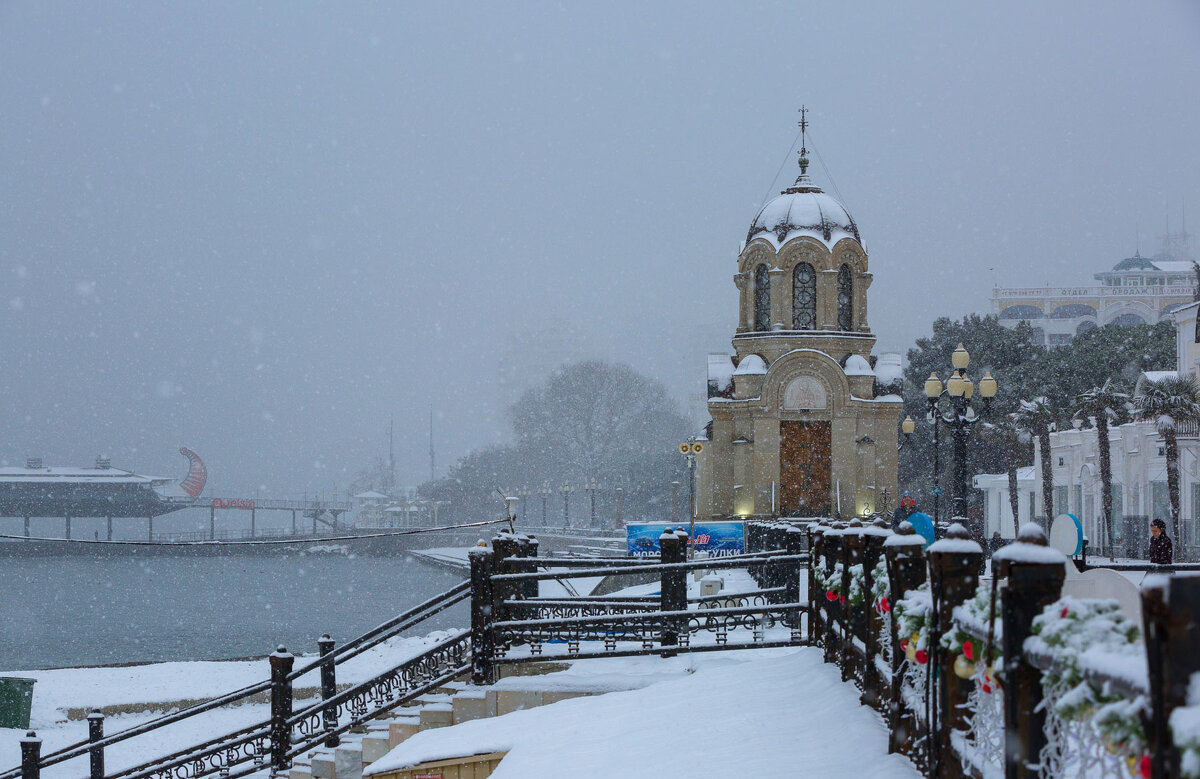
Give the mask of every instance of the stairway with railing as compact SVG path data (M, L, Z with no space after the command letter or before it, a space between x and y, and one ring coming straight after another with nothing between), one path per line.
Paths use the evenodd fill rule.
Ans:
M342 735L460 678L481 686L495 682L501 666L559 659L614 657L802 645L809 642L803 631L810 604L801 600L800 575L808 562L803 533L788 534L786 547L725 558L686 560L686 547L680 534L663 535L659 559L538 559L536 540L520 534L502 533L490 545L471 550L471 578L338 647L328 635L319 640L320 656L297 667L295 657L282 647L269 656L269 679L106 736L99 711L89 717L89 738L43 755L33 731L22 742L22 766L0 773L0 779L38 779L43 769L87 756L90 779L198 779L213 775L233 779L268 769L275 772L287 770L296 758L319 747L336 747ZM431 647L366 680L338 690L337 671L346 662L469 598L471 606L471 626L442 636ZM270 709L267 718L114 771L106 770L106 751L117 744L152 753L165 727L198 727L202 715L258 700L269 695ZM660 583L658 597L539 597L540 582L627 575ZM686 578L690 572L745 568L759 582L759 589L731 594L688 598ZM309 674L320 675L320 697L296 709L293 699L295 682Z

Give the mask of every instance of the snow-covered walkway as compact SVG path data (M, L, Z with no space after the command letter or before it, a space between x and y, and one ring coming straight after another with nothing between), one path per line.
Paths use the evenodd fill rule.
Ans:
M820 649L808 648L683 655L672 659L640 658L579 661L563 673L541 678L548 687L575 682L582 687L604 688L607 680L646 686L558 703L416 734L367 769L373 774L426 761L479 753L508 752L491 778L568 776L572 779L608 779L615 776L695 777L786 777L918 779L920 775L906 758L887 754L887 732L879 715L858 702L857 688L841 681L836 666L823 663Z

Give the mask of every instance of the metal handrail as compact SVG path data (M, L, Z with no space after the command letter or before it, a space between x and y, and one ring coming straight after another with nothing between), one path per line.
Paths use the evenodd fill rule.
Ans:
M420 654L408 659L399 665L346 689L327 699L319 700L305 707L295 711L286 720L289 726L293 725L310 716L327 708L336 706L345 701L381 682L384 678L397 673L406 667L418 665L434 655L470 638L470 630L463 630L441 641Z
M772 562L803 562L809 560L809 555L806 553L797 555L749 555L715 558L679 563L629 565L621 567L584 569L570 572L570 578L589 576L602 576L632 573L657 572L676 570L716 569L754 567ZM563 572L524 572L526 573L494 574L491 579L498 582L512 582L550 580L564 578Z
M751 615L785 611L804 611L812 608L808 602L800 601L790 603L740 607L731 607L701 610L661 611L644 612L643 614L618 614L548 619L511 620L493 622L493 629L514 629L550 626L559 627L601 625L612 623L628 624L632 618L636 621L654 623L665 619L688 618L702 618L709 619L713 617Z
M349 641L334 650L330 654L316 659L288 674L286 679L293 681L308 673L319 669L328 662L331 656L335 658L334 662L344 662L390 638L397 633L434 615L468 598L470 594L470 581L465 581L447 591L427 600L421 604Z
M463 582L344 644L329 655L317 658L288 675L288 681L292 681L307 673L320 669L333 656L335 665L342 663L374 647L401 631L411 627L468 598L470 587L469 582ZM96 741L83 740L42 756L39 760L39 767L44 768L70 760L204 713L270 691L270 680L264 680L110 735ZM260 725L254 725L224 735L217 739L190 747L189 751L206 747L249 732ZM0 779L17 779L22 773L18 766L0 774ZM155 764L148 762L113 775L109 779L126 776L127 772Z

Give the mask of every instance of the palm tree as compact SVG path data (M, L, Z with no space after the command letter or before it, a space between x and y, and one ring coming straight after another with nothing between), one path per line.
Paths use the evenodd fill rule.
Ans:
M1043 499L1043 509L1048 522L1053 519L1053 476L1049 436L1050 428L1057 416L1057 410L1052 402L1046 396L1039 396L1029 401L1021 400L1019 410L1011 416L1016 425L1028 431L1037 440L1041 464L1041 475Z
M1110 556L1114 547L1114 536L1112 512L1112 480L1109 429L1110 416L1125 406L1129 398L1127 394L1118 392L1112 387L1111 381L1105 381L1103 386L1085 391L1074 398L1073 406L1076 417L1094 420L1098 435L1100 471L1102 486L1102 508L1104 532Z
M1139 380L1134 400L1140 420L1153 420L1157 429L1164 439L1166 452L1168 490L1171 507L1172 531L1177 544L1182 537L1180 501L1179 453L1176 435L1176 425L1200 422L1200 386L1193 375L1185 374L1181 376L1168 376L1157 381Z

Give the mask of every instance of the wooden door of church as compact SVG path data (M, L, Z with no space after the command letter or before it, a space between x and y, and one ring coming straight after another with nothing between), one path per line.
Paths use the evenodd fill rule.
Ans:
M780 454L780 511L782 515L803 516L831 516L831 422L817 421L813 422L783 421L781 425Z

